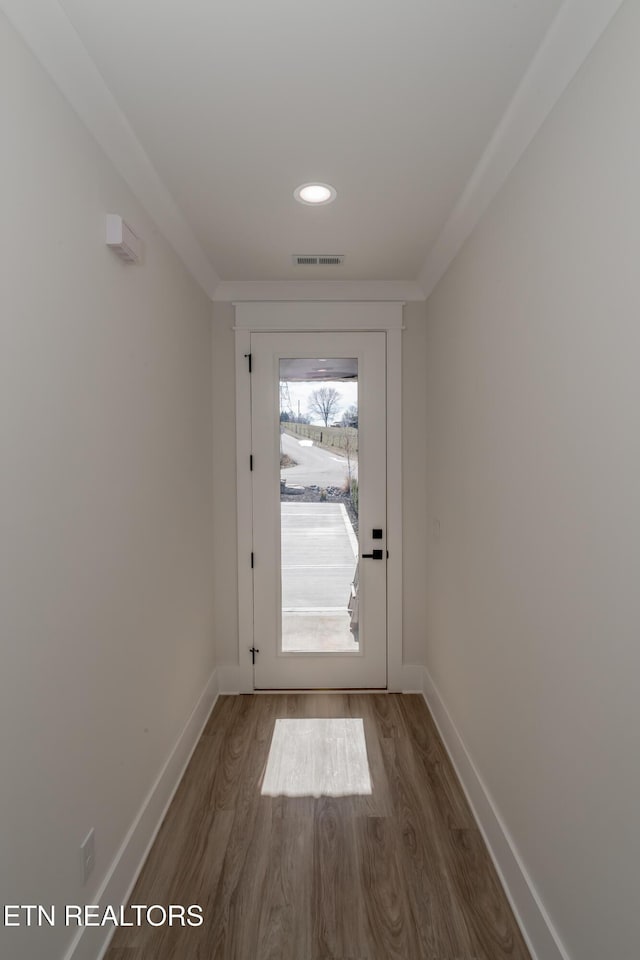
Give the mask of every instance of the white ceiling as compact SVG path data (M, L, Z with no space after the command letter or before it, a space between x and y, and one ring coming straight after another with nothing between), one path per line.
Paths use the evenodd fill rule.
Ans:
M203 289L217 301L409 301L428 297L621 6L624 0L395 0L325 0L323 7L301 9L287 0L113 0L0 0L4 12ZM332 205L315 209L294 203L293 187L312 178L332 182L340 194ZM347 261L340 267L301 268L290 264L293 254L344 253Z
M287 0L61 0L62 7L159 175L190 226L221 280L417 280L427 257L560 6L560 0L331 0L314 6ZM316 209L295 203L292 193L297 184L317 179L336 186L336 202ZM341 267L293 267L293 253L342 253L347 258Z
M279 380L289 382L328 381L357 381L358 375L358 358L330 358L280 358Z

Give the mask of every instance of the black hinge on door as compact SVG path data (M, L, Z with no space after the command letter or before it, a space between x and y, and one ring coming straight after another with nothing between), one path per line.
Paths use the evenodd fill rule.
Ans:
M250 471L253 471L253 454L250 454Z
M256 654L260 652L258 648L252 647L249 650L252 656L252 662L254 666L255 664L255 658Z
M253 570L254 566L254 552L251 552L251 567Z
M251 353L247 353L243 355L248 359L248 371L251 375L252 371L252 355Z

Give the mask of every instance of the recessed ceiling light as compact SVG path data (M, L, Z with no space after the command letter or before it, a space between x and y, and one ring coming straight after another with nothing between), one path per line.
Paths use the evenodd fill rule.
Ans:
M294 195L295 199L302 203L309 205L320 205L332 202L336 196L336 192L335 188L327 184L315 182L316 183L305 183L296 188Z

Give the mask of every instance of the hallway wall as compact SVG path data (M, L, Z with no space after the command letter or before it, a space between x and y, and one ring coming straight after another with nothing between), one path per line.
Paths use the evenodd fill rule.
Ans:
M426 572L426 516L424 502L426 466L426 445L424 432L425 384L424 368L425 346L425 304L418 302L407 304L404 309L403 356L403 489L405 521L403 527L404 615L404 662L409 663L424 663L425 582ZM216 492L214 507L215 550L214 593L216 647L218 663L235 664L238 660L236 513L235 359L233 326L235 312L231 303L214 303L213 339L214 442L217 451L225 451L224 457L217 455L214 467L214 488Z
M427 304L427 488L429 517L427 662L429 671L572 960L632 959L640 955L640 915L637 905L640 852L640 765L638 761L640 624L640 288L639 284L640 128L637 121L640 98L640 4L625 4Z
M212 631L212 452L210 300L196 286L66 102L0 16L2 139L0 162L2 205L1 264L0 416L2 428L2 664L0 670L0 825L0 883L2 904L95 904L96 891L208 682L214 666ZM0 954L13 960L51 960L62 957L74 931L58 921L55 927L2 929ZM123 213L145 240L143 264L125 266L104 244L105 212ZM80 842L95 827L96 868L86 887L81 886Z

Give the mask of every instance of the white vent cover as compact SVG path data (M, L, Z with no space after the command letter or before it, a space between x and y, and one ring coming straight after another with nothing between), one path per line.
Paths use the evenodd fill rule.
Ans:
M112 214L106 214L106 244L126 262L138 262L141 254L141 241L120 215Z
M307 255L293 255L292 259L294 264L300 266L324 266L322 265L336 266L342 264L345 259L345 255L332 255L328 254L316 255Z

